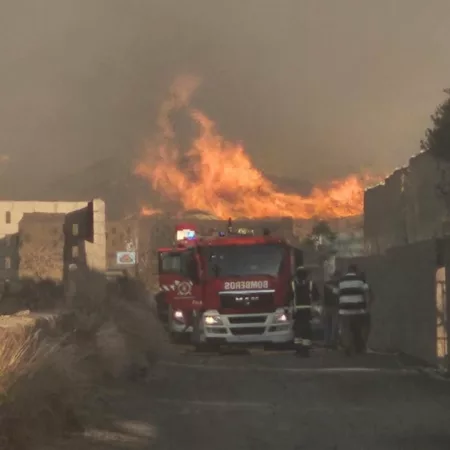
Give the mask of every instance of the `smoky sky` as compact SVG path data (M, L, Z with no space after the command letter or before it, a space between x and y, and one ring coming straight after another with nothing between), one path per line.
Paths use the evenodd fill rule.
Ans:
M2 172L3 183L15 189L35 189L44 182L70 174L102 158L121 157L125 164L154 132L158 108L175 76L185 73L198 75L204 80L193 100L194 106L203 109L217 124L220 132L229 139L243 142L257 166L273 174L319 181L366 169L385 173L407 162L408 157L417 152L431 113L443 98L442 89L450 86L450 3L446 0L233 0L226 1L208 0L1 0L0 5L0 153L10 157L8 170Z

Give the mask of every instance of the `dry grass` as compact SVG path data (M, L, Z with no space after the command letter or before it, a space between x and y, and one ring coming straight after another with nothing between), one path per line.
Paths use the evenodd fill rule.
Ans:
M88 298L80 299L74 312L76 326L74 334L77 344L90 354L91 371L101 371L98 375L113 378L130 375L135 376L137 372L147 372L153 363L157 360L161 353L167 351L165 334L150 305L143 300L130 302L112 295L101 307L90 302Z
M42 332L28 331L14 334L4 331L0 348L0 448L19 450L37 448L37 443L50 437L59 436L82 429L91 420L90 413L95 406L89 400L92 396L92 389L104 377L113 378L146 375L165 345L164 333L150 306L144 301L129 302L113 297L100 305L88 298L77 298L76 305L71 312L71 330L64 336L56 339L42 336Z
M80 370L80 354L75 346L66 344L63 339L53 339L41 337L39 332L28 330L21 334L4 334L0 351L0 393L1 397L0 412L0 443L4 448L19 449L29 448L31 443L53 435L58 435L79 429L81 422L81 414L89 384L87 375Z

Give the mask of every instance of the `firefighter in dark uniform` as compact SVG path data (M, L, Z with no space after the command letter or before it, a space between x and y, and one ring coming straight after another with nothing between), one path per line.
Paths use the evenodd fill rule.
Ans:
M309 358L312 341L312 329L311 325L312 313L312 303L318 301L319 297L318 290L316 284L310 279L308 270L302 266L297 268L296 273L292 281L294 316L294 342L297 355Z

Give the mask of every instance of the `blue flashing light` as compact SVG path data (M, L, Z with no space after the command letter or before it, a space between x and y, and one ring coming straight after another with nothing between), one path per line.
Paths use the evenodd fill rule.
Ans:
M219 231L219 236L221 237L225 237L226 233L225 235L225 232L221 231L220 233Z
M191 230L190 230L186 232L185 237L186 239L190 240L195 239L196 235L195 231Z

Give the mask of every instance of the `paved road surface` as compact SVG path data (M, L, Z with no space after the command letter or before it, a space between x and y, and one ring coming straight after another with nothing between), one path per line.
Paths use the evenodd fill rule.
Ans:
M72 442L72 448L129 450L134 449L231 450L316 450L387 450L396 449L421 450L450 449L450 383L420 373L393 356L370 354L350 359L337 353L318 350L310 360L299 359L288 353L273 353L255 352L250 355L199 355L178 347L177 354L159 365L152 380L111 392L111 405L115 413L110 425L102 429L92 430L82 439Z

